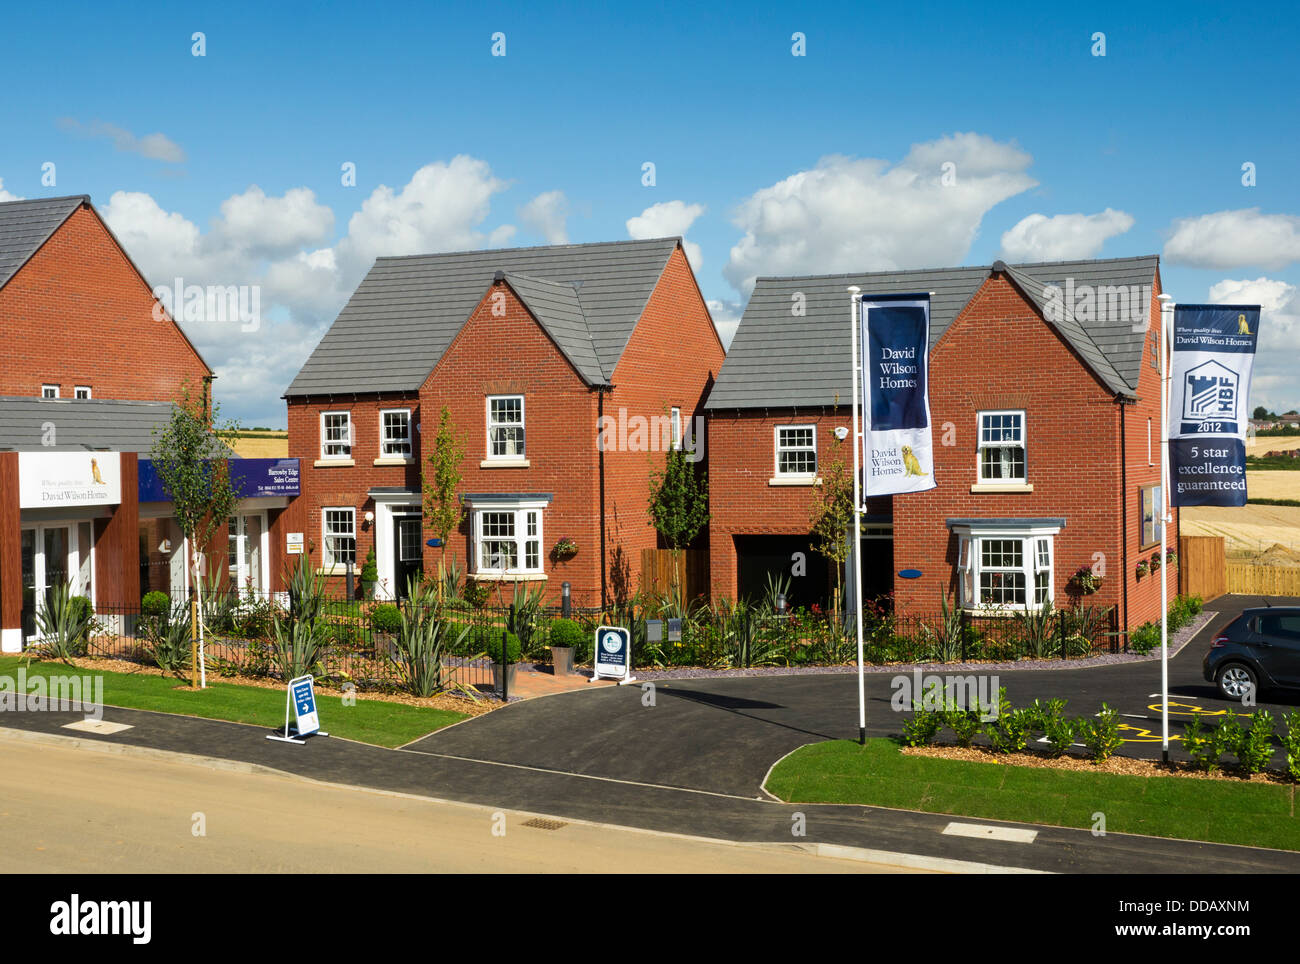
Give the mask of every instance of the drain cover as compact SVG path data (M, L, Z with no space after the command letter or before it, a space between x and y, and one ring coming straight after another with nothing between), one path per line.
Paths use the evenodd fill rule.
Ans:
M552 819L542 818L532 818L522 823L522 826L538 829L547 830L556 830L568 825L566 822Z

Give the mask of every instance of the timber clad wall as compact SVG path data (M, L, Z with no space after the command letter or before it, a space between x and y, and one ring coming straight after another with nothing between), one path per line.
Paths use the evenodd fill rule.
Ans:
M90 207L78 208L0 291L0 317L5 333L4 351L0 355L0 396L40 396L42 384L59 384L61 398L73 398L76 385L91 385L94 398L137 400L173 400L183 382L189 380L198 394L209 369L171 320L154 321L152 292Z

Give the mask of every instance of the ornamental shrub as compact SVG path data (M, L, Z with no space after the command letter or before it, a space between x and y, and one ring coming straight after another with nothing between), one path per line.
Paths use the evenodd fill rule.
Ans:
M400 610L395 604L385 603L374 607L370 614L370 621L372 629L377 633L396 634L401 630L402 623Z
M490 660L496 663L501 663L502 646L501 631L495 631L485 641L485 649ZM506 632L506 646L507 660L510 664L520 661L522 651L519 639L512 633Z
M944 715L942 711L924 709L920 701L915 701L912 717L903 723L903 741L906 746L912 747L928 745L942 726L944 722Z
M550 624L549 645L553 647L568 647L579 648L587 641L588 635L576 621L564 618L559 618Z

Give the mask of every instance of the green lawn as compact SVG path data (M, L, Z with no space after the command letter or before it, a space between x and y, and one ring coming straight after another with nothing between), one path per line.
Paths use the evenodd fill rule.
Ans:
M55 662L32 662L27 668L27 676L103 675L103 700L108 705L277 727L284 726L285 691L209 680L207 690L188 692L177 688L186 684L180 680L151 675L90 671ZM467 717L464 713L358 698L353 706L344 706L341 697L318 693L317 702L322 728L332 735L387 747L397 747ZM26 662L21 656L0 657L0 673L15 678L18 668Z
M1142 777L906 756L891 739L871 739L865 747L850 741L833 741L803 747L777 764L766 783L768 790L787 802L860 804L982 818L1091 829L1095 812L1105 813L1106 831L1132 833L1300 851L1300 824L1296 812L1293 786L1170 777Z

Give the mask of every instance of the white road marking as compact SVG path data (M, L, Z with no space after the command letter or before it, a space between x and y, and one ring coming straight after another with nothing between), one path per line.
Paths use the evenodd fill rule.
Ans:
M1006 826L985 825L951 822L941 831L945 835L951 835L984 839L990 839L1021 843L1031 843L1035 841L1038 831Z
M112 734L134 728L130 725L105 720L85 719L84 720L63 725L63 728L86 732L101 734Z

